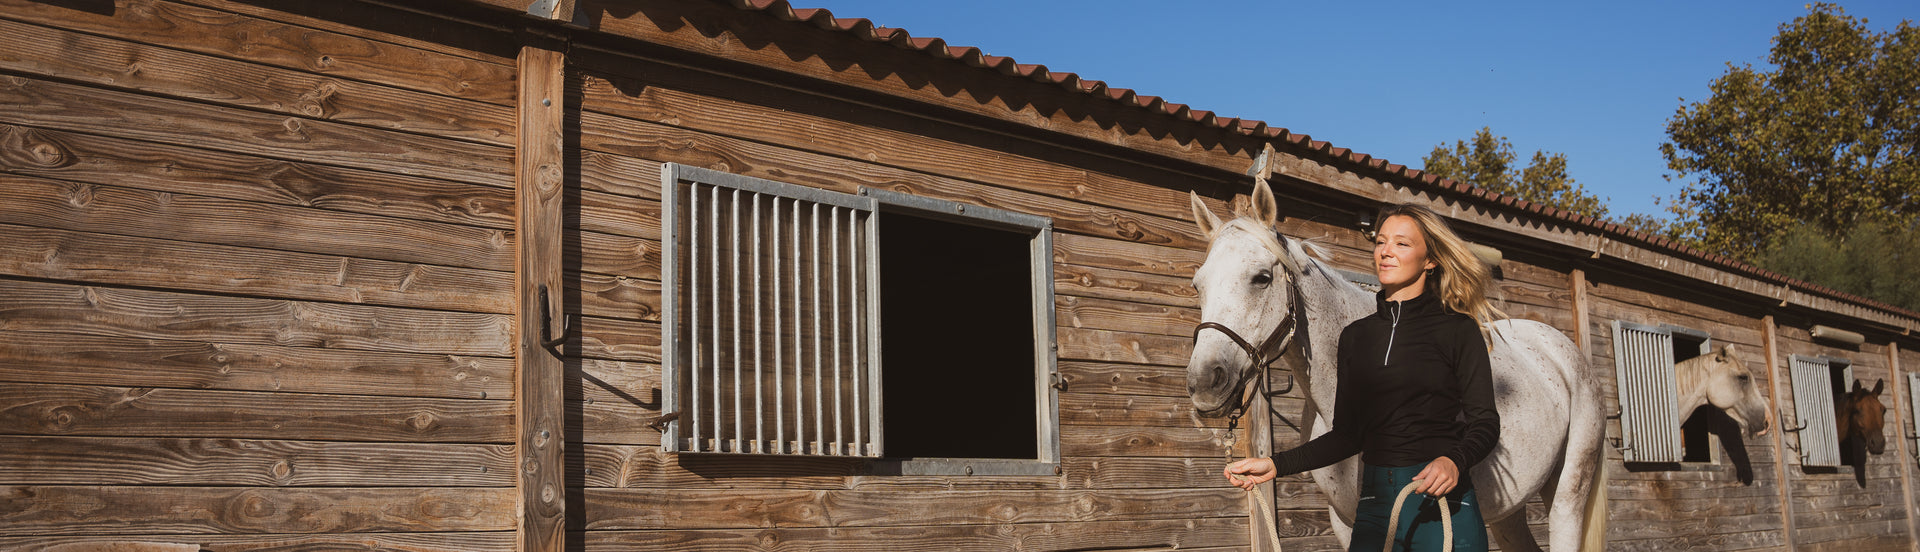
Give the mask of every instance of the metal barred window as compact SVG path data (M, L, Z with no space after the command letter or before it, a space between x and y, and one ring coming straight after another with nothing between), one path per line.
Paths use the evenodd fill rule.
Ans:
M1908 432L1908 436L1920 435L1920 388L1920 374L1908 373L1906 377L1906 390L1909 397L1910 408L1908 412L1909 422L1912 429ZM1916 458L1920 458L1920 451L1915 451Z
M878 341L875 328L878 286L869 285L874 277L874 200L670 164L664 169L663 310L673 318L663 321L663 375L665 411L681 413L661 441L667 451L879 457L880 453Z
M663 168L662 355L663 451L688 453L857 457L886 460L873 466L876 474L1052 475L1059 461L1051 222L1045 218L875 189L847 194L666 163Z
M1679 427L1682 413L1677 412L1677 394L1674 376L1674 358L1672 330L1664 328L1615 320L1613 326L1617 387L1621 412L1622 448L1625 462L1680 462L1685 454Z
M1800 456L1803 467L1836 467L1842 465L1835 411L1833 380L1835 358L1790 355L1790 368L1797 425L1802 428L1799 433ZM1850 365L1841 367L1841 381L1852 381Z

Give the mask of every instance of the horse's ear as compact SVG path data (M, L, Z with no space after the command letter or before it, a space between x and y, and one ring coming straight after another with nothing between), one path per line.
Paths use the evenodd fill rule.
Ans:
M1270 228L1276 227L1278 216L1276 199L1266 179L1257 179L1251 197L1252 217Z
M1870 395L1877 396L1883 392L1885 383L1884 379L1877 379L1876 382L1875 387L1871 390Z
M1730 343L1721 348L1720 355L1723 360L1731 360L1735 358L1735 345Z
M1211 240L1221 226L1221 221L1205 204L1197 194L1190 191L1190 201L1195 220L1201 232Z
M1863 388L1862 383L1857 379L1853 381L1852 386L1850 393L1856 393L1860 392Z

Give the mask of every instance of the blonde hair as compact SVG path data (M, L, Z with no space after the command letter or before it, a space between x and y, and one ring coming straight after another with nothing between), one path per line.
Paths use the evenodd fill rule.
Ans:
M1492 306L1487 293L1491 277L1491 269L1472 252L1467 243L1454 232L1442 217L1427 207L1411 204L1394 204L1383 208L1375 220L1383 223L1391 217L1404 216L1413 220L1424 238L1430 259L1438 266L1429 277L1433 279L1429 287L1438 291L1439 298L1446 307L1469 316L1483 324L1508 317L1505 313Z

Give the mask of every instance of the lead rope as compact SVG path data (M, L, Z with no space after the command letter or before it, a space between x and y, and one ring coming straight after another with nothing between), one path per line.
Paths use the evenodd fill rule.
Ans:
M1257 488L1248 492L1248 508L1257 512L1256 518L1268 536L1268 543L1274 552L1281 552L1282 548L1278 536L1275 508L1270 498L1269 498ZM1233 460L1233 449L1237 441L1236 425L1242 413L1238 412L1230 416L1224 456L1229 465ZM1255 393L1265 393L1266 378L1263 373L1256 386L1249 386ZM1230 477L1236 481L1244 481L1245 477L1235 474ZM1246 402L1251 404L1251 396Z
M1414 492L1421 482L1415 481L1405 486L1398 494L1393 504L1388 526L1391 532L1383 548L1383 552L1392 552L1394 543L1398 536L1399 528L1398 523L1403 505L1408 496ZM1447 512L1446 500L1444 496L1435 496L1440 510L1443 530L1443 552L1451 552L1453 548L1453 530L1450 516Z

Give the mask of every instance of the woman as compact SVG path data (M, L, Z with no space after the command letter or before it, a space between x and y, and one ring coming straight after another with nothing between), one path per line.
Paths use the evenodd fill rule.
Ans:
M1444 495L1452 507L1455 552L1485 551L1488 547L1485 527L1467 472L1493 450L1501 426L1494 404L1487 345L1480 326L1498 315L1485 298L1489 271L1437 214L1421 206L1395 205L1382 211L1373 257L1381 287L1376 313L1347 325L1336 350L1338 377L1332 430L1300 446L1266 458L1251 458L1228 465L1225 472L1232 483L1249 490L1276 477L1320 468L1359 453L1364 467L1359 501L1349 551L1379 552L1390 537L1401 551L1442 550L1440 511L1431 497ZM1398 528L1387 528L1393 502L1403 487L1418 480L1417 496L1407 499Z

